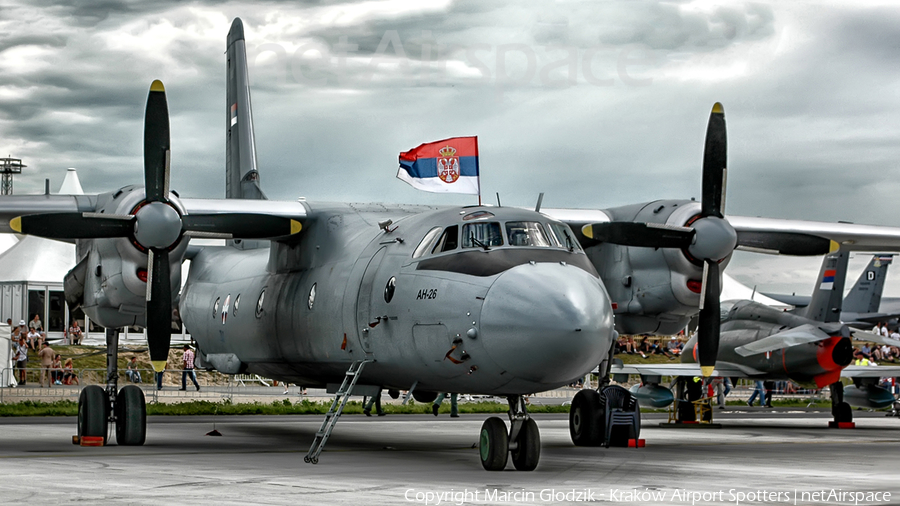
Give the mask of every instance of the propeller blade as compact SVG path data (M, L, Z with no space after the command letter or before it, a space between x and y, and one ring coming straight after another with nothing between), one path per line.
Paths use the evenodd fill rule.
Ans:
M709 118L704 155L702 182L702 196L701 217L711 216L723 217L725 194L727 153L726 130L723 106L717 102L713 107Z
M719 301L721 284L719 267L716 261L706 260L704 263L703 284L701 292L701 305L697 333L698 341L697 352L702 374L707 377L711 375L715 367L719 345L720 325L720 305Z
M171 336L172 308L170 272L170 265L167 251L163 249L152 248L149 253L148 260L148 288L146 326L151 363L157 372L164 370L168 358Z
M662 224L634 222L610 222L604 223L589 224L582 227L582 233L587 237L603 242L630 246L662 248L685 248L691 245L694 234L694 230L690 228L670 226Z
M195 237L255 239L262 239L287 236L299 233L303 225L298 221L282 217L269 215L232 213L230 214L190 215L182 216L183 229L187 235Z
M47 213L17 217L10 221L10 226L15 232L54 239L83 239L125 237L132 233L134 217L129 215L109 215L97 213Z
M165 89L161 81L156 80L151 84L146 106L144 136L144 172L146 197L148 202L167 202L169 195L169 162L170 144L169 121Z

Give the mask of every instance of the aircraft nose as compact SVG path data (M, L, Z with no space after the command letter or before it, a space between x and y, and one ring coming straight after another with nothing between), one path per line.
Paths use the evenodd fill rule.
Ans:
M497 364L516 379L545 384L555 383L565 384L599 364L607 355L613 335L613 317L608 295L598 279L578 267L559 263L538 263L517 266L503 273L493 284L486 295L481 314L481 333L486 351ZM547 385L552 388L559 385Z

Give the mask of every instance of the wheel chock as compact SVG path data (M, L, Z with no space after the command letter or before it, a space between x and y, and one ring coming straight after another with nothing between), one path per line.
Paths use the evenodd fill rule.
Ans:
M100 446L104 446L104 438L101 436L82 436L80 439L80 446L94 446L92 447Z
M850 429L855 428L855 422L842 422L828 421L828 428Z
M645 447L645 439L629 439L628 443L628 447L631 448L641 448Z

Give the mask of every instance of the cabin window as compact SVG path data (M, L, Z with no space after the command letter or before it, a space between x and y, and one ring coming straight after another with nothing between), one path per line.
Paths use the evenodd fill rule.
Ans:
M394 295L396 283L396 279L393 275L388 281L385 287L384 294L384 299L386 303L390 303Z
M212 317L215 318L217 316L220 304L220 298L216 298L213 309L212 313Z
M428 232L416 248L413 253L412 258L418 258L422 256L431 249L432 244L438 236L441 230L441 227L435 227L428 231Z
M446 228L444 232L432 250L432 253L437 253L455 250L458 246L458 225L453 225Z
M521 246L550 247L551 243L542 224L535 222L515 221L506 223L507 237L511 246Z
M266 288L265 286L261 292L258 299L256 309L256 318L260 318L263 312L263 307L265 298Z
M486 211L475 211L464 216L463 221L479 220L491 218L495 216L493 213Z
M476 223L468 223L463 226L463 248L488 248L503 245L503 239L499 222L478 222Z

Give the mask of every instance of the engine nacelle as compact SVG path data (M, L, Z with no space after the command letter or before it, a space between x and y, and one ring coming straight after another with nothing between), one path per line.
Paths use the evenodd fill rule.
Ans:
M70 305L80 305L90 318L103 327L145 326L148 258L148 252L132 236L112 239L90 239L77 241L77 264L66 276L64 285L67 299ZM142 186L128 186L117 191L98 196L97 214L126 215L133 214L145 201L145 194ZM189 242L187 237L182 237L170 248L169 255L173 301L181 286L181 264ZM185 211L175 195L168 200L180 215L184 215Z
M693 316L698 315L703 270L702 262L694 259L685 250L624 246L603 243L584 248L603 279L612 301L616 303L616 331L628 334L648 333L673 334L684 328ZM626 221L655 223L681 227L686 226L700 213L700 203L695 201L673 200L646 203L605 210L613 221ZM730 255L718 264L720 269L724 269L730 259Z

